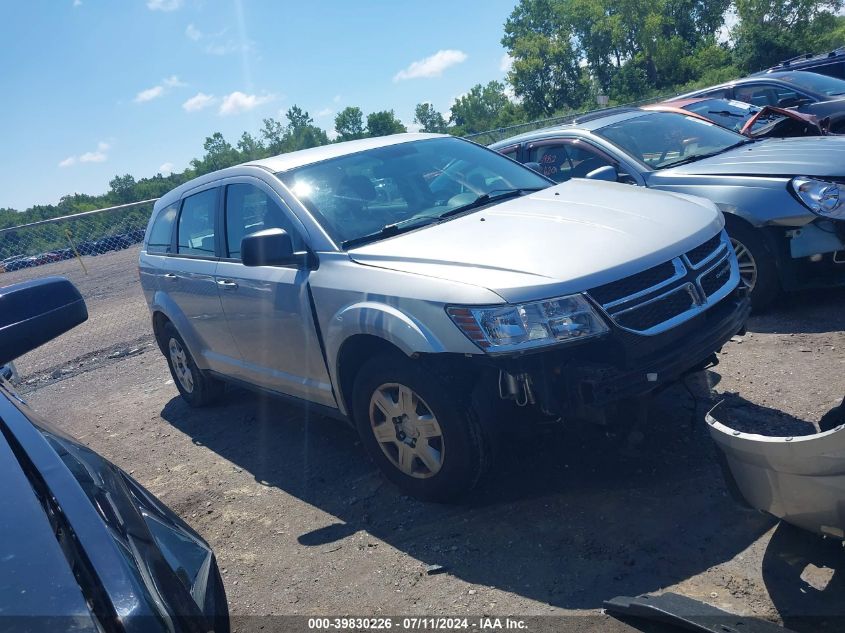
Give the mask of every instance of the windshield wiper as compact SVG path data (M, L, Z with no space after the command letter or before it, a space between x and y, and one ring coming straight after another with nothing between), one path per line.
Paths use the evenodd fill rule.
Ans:
M341 243L341 247L345 249L392 236L440 221L440 216L424 216L422 217L414 217L398 222L385 225L376 232L368 234L347 240Z
M341 247L345 249L393 236L431 224L436 223L458 214L466 212L492 202L522 195L543 189L543 186L533 188L521 188L493 190L480 195L470 203L456 207L438 215L430 215L410 218L398 222L385 225L379 231L342 242Z
M525 195L527 193L535 192L544 189L543 187L534 187L530 188L497 189L481 194L471 202L451 209L437 216L441 220L479 207L494 201L498 201L513 197Z
M725 152L747 144L757 142L758 139L745 139L736 143L716 151L703 154L694 155L674 162L662 165L656 169L665 169L674 167L719 155Z

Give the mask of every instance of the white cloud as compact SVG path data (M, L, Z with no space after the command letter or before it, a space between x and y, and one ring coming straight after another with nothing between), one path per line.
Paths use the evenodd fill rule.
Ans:
M169 77L164 79L162 83L165 87L172 88L178 88L185 87L188 85L184 82L176 75L172 75Z
M340 94L333 96L333 102L336 103L336 104L341 102L342 98Z
M202 32L191 23L186 27L185 34L188 38L194 41L200 40L203 36Z
M513 58L506 52L502 57L500 61L499 70L503 73L508 73L511 69L513 65Z
M447 49L441 50L430 56L421 60L412 62L408 67L398 72L393 78L394 82L411 79L439 77L444 71L450 67L464 62L468 56L460 50Z
M138 103L150 101L162 96L164 93L164 88L160 85L140 91L135 97L134 101Z
M147 0L147 8L154 11L162 11L167 12L177 10L182 4L182 0Z
M193 112L201 110L215 103L217 99L213 95L209 95L199 91L197 94L187 100L182 104L182 108L187 112Z
M158 98L164 95L169 89L186 87L188 85L180 79L177 75L172 75L164 79L157 85L139 92L133 100L137 103L141 103L150 101Z
M158 168L158 172L165 176L173 173L174 169L174 164L171 162L165 162Z
M325 131L329 140L333 141L337 139L339 135L335 129L327 129Z
M82 0L74 0L72 5L74 8L78 7L82 5Z
M318 118L323 118L328 117L334 114L334 110L331 108L326 107L322 109L316 113L315 117Z
M70 167L79 163L96 163L105 162L108 158L107 153L111 146L110 144L104 141L100 141L97 145L96 151L89 151L77 156L70 156L60 162L58 166L62 168Z
M220 115L228 115L237 114L249 111L261 105L270 102L276 98L272 95L264 95L246 94L239 91L235 91L223 97L219 110Z

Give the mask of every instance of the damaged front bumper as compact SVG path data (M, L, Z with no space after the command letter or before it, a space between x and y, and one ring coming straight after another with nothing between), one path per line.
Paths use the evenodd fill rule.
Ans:
M752 507L769 513L801 528L840 539L845 539L845 425L814 435L790 437L772 437L737 431L721 420L724 414L720 403L705 416L710 433L724 457L722 466L729 489Z

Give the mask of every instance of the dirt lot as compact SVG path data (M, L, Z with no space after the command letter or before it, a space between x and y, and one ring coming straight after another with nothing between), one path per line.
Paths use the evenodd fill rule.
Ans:
M88 371L75 372L28 395L33 407L134 475L206 537L218 553L233 616L280 614L358 615L443 614L593 615L569 620L577 630L609 630L610 624L597 615L604 598L672 590L738 613L782 621L798 631L845 631L845 552L840 544L804 533L736 505L726 493L702 419L711 402L726 395L735 411L765 414L775 424L812 425L845 392L845 291L793 295L769 315L753 319L748 335L727 345L718 367L690 381L691 394L679 385L658 398L637 444L598 429L564 428L512 442L489 482L464 504L448 506L420 503L400 495L370 466L351 429L275 400L232 389L221 407L191 411L178 397L162 356L152 346ZM426 574L426 565L443 565L443 574Z

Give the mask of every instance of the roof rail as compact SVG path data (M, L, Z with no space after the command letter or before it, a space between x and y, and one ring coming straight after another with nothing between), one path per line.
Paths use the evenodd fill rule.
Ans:
M845 53L845 46L843 46L826 53L817 54L811 53L807 53L796 56L780 62L772 68L787 67L795 62L814 59L831 58Z
M620 106L616 107L606 108L585 113L573 119L572 123L579 124L587 122L607 116L635 111L639 108L636 107L626 106Z

